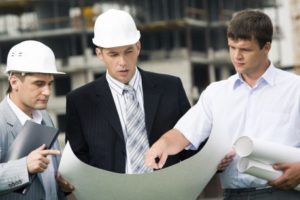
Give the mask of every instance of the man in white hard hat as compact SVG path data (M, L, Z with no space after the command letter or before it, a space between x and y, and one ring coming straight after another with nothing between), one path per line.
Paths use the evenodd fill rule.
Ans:
M52 120L46 110L47 104L51 93L51 89L54 79L53 75L58 74L65 74L62 72L58 72L55 63L55 57L53 51L47 46L37 41L29 40L20 43L12 47L8 53L6 71L8 75L9 86L7 91L7 95L0 104L0 178L0 199L19 200L32 200L37 199L50 200L65 199L63 191L68 192L73 191L73 187L60 176L55 174L59 163L59 145L56 140L53 149L46 149L44 144L30 153L26 157L16 160L3 163L4 156L15 139L25 121L30 120L40 124L44 124L48 126L53 126ZM24 195L15 191L16 188L22 188L22 186L28 184L33 174L38 174ZM58 189L58 184L62 190Z
M133 174L146 173L152 171L144 166L143 158L145 152L161 135L165 131L173 127L179 118L188 110L190 106L180 79L177 77L147 72L137 67L137 61L141 49L140 34L131 16L125 11L112 9L100 15L95 22L93 43L96 45L95 51L97 56L105 65L107 70L105 75L94 81L73 91L67 95L67 118L66 137L69 142L75 154L83 161L93 166L115 172ZM188 153L184 152L181 154L168 158L167 167L180 161Z

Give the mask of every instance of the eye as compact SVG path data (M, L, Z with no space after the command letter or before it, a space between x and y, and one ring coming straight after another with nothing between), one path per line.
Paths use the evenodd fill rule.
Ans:
M116 53L110 53L109 56L112 57L117 57L119 55Z
M245 48L244 49L240 49L245 52L250 52L251 50L252 49Z
M42 87L46 84L45 83L44 81L35 81L34 84L35 85L38 87Z
M126 54L129 54L133 52L133 50L131 49L129 50L128 51L127 49Z

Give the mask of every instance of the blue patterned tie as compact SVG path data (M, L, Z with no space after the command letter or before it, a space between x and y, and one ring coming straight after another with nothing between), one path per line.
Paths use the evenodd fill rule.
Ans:
M144 163L144 155L149 147L149 141L148 143L147 133L145 125L145 119L144 114L142 110L139 105L134 89L131 86L127 85L124 88L123 93L125 98L126 112L126 121L127 137L126 142L127 150L130 156L129 155L130 160L129 161L131 165L132 171L133 173L138 174L142 173L151 172L152 170L146 167Z

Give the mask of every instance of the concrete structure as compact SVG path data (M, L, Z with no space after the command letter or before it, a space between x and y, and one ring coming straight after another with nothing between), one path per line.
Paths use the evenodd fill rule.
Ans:
M226 26L234 11L246 8L267 8L271 10L277 9L275 0L262 1L258 0L215 0L211 1L207 0L161 0L157 1L149 0L136 0L94 1L89 0L81 1L64 1L54 0L50 1L34 0L5 0L0 2L0 62L3 66L6 61L6 55L10 47L21 40L30 39L40 40L52 48L56 54L58 66L64 71L68 73L68 75L57 78L54 88L54 95L49 104L49 110L56 123L64 132L65 95L73 89L93 80L105 72L102 64L95 56L91 39L93 35L93 25L95 17L100 13L110 8L125 9L133 15L142 33L142 51L139 65L143 68L152 71L176 75L182 78L185 88L191 103L195 103L202 90L211 82L223 79L234 73L228 55L226 35ZM1 76L0 97L3 98L7 85L5 76ZM281 59L286 58L281 55Z

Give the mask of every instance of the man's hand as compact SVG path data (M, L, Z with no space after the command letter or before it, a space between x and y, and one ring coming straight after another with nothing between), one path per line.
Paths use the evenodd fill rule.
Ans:
M217 169L219 170L217 171L224 171L226 168L231 162L235 156L236 154L235 150L232 148L225 156L221 161L219 164Z
M168 154L165 149L167 148L167 146L166 142L162 139L161 139L157 142L146 152L145 157L145 165L150 168L153 169L161 169L164 165L167 159L168 155Z
M146 152L145 157L145 165L150 168L153 169L161 169L164 165L166 162L168 155L174 155L178 153L183 150L186 146L190 144L190 143L180 131L175 129L171 129L166 133L157 141L153 144L151 148Z
M73 185L71 183L61 176L61 174L57 172L56 176L56 180L60 188L63 192L70 193L75 189Z
M49 159L47 159L47 156L50 155L59 155L60 153L60 151L51 149L45 149L45 143L38 148L32 151L27 157L27 167L30 174L31 172L31 174L43 172L47 167L49 163Z
M273 168L277 170L281 170L283 173L280 177L273 181L270 181L269 184L270 185L277 188L285 190L287 190L295 188L296 186L300 184L300 163L277 163L273 165Z

